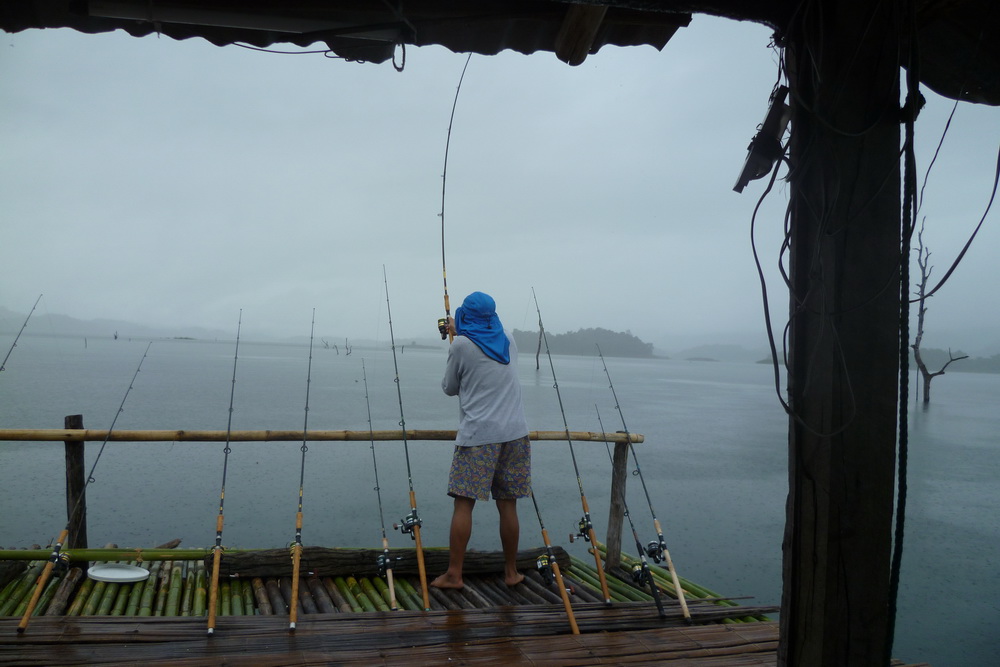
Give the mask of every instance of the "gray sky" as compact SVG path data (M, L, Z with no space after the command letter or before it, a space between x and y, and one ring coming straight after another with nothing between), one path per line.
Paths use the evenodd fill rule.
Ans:
M308 335L312 307L316 309L317 335L387 338L382 265L386 266L396 337L432 336L443 309L441 257L441 179L449 115L465 56L439 48L408 49L405 71L311 55L276 55L190 40L49 30L0 35L0 249L0 305L25 314L42 292L39 313L128 320L150 325L194 325L233 331L242 308L244 335ZM659 53L653 47L605 48L574 69L549 54L473 56L458 100L447 170L446 253L452 309L473 289L493 294L506 327L531 329L536 323L530 287L537 291L546 328L554 332L597 326L631 332L660 346L754 336L752 344L764 344L761 298L749 241L750 216L765 182L753 181L741 196L731 191L778 74L766 27L698 16ZM963 103L927 186L923 209L936 277L942 276L986 208L1000 139L1000 110ZM974 353L1000 353L1000 310L995 299L1000 241L998 203L960 269L930 305L926 346L961 347ZM772 312L779 331L788 306L777 268L787 190L781 185L768 198L757 221L757 241L768 275ZM925 171L953 103L925 90L929 103L918 124L920 174Z

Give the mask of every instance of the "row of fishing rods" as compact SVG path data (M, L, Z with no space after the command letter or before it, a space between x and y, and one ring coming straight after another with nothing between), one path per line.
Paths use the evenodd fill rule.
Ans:
M661 525L656 515L645 479L639 466L629 431L602 352L598 345L597 350L603 365L628 444L654 523L657 539L643 548L625 498L620 498L634 538L640 562L633 572L634 581L640 586L648 584L660 615L665 616L659 589L648 566L647 556L657 562L665 559L686 620L691 621L679 580L667 549ZM422 523L418 513L411 466L387 280L383 266L394 375L409 489L410 512L393 526L414 540L425 611L430 609L426 570L420 531ZM215 632L221 559L223 551L224 507L229 461L240 343L242 332L242 309L238 321L231 382L220 494L209 591L207 629L209 636ZM302 537L309 408L315 326L315 310L313 310L310 333L298 495L294 538L289 548L292 562L291 597L289 608L289 630L294 631L297 623L299 582L303 547ZM591 543L604 600L610 606L611 599L577 460L549 345L536 295L532 291L539 319L540 334L544 342L583 509L578 534L570 534L570 542L579 537ZM365 398L382 540L382 551L376 562L379 574L387 578L391 609L397 609L392 576L392 559L389 549L378 472L366 366L362 359ZM568 595L533 489L530 494L547 554L536 564L546 582L556 585L567 611L574 634L579 633ZM68 522L57 540L17 631L23 632L54 569L68 564L69 556L61 551L71 529ZM145 349L92 466L83 490L94 480L94 473L149 351L152 342ZM598 420L608 446L604 424L598 411ZM78 505L83 496L82 492L76 500Z

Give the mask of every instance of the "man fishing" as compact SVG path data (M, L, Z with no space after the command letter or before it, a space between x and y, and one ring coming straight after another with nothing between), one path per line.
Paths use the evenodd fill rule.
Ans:
M519 538L519 526L516 501L531 494L530 465L530 444L517 373L517 351L515 343L505 332L497 315L494 299L483 292L472 292L456 311L448 326L455 338L450 348L442 387L446 395L459 397L460 420L453 459L449 475L448 494L454 498L454 510L450 528L449 563L448 570L429 584L441 588L462 588L464 556L472 532L472 514L477 500L487 501L493 495L499 514L499 530L504 557L504 580L508 586L514 586L525 578L515 567Z

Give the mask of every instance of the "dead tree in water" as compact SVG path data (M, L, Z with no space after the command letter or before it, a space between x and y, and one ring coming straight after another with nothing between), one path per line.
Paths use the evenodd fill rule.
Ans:
M929 265L930 251L924 246L922 238L923 232L923 222L918 235L918 265L920 269L920 280L917 287L918 317L917 331L914 344L912 346L915 361L923 380L923 404L930 404L930 385L933 378L944 374L947 367L954 361L968 358L968 355L955 357L949 348L949 360L936 372L930 372L921 355L921 347L926 310L926 301L931 295L926 294L927 286L933 267Z

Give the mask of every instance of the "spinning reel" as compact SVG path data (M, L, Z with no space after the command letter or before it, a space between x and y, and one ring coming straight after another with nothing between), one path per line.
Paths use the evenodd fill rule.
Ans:
M654 541L649 542L646 547L645 550L646 555L652 559L655 563L659 563L664 559L663 555L664 547L661 541Z
M589 543L590 539L590 534L593 529L593 524L589 515L590 514L585 514L580 520L578 524L579 533L569 535L569 540L572 544L577 538L582 538Z
M394 523L392 528L399 530L403 534L409 534L413 540L416 540L415 529L421 526L422 522L418 517L415 508L410 513L401 519L399 523Z
M542 554L536 560L536 567L546 585L552 585L554 582L554 576L548 555Z

